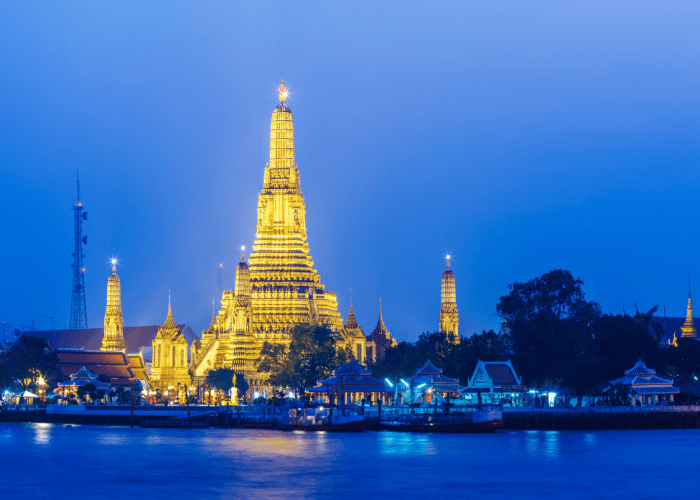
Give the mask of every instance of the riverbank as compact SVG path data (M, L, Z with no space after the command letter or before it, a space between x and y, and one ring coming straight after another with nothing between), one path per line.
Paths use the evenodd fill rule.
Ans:
M132 411L131 406L103 405L48 405L44 407L20 407L5 406L0 416L0 422L24 422L138 426L144 421L193 421L208 427L242 427L243 421L272 421L279 415L279 407L248 407L242 406L220 407L193 405L189 408L182 406L135 406ZM516 430L631 430L654 429L700 429L700 406L673 406L669 407L599 407L560 409L556 408L503 408L504 429ZM378 418L378 407L366 407L367 418ZM405 412L433 410L432 408L404 408ZM435 411L443 412L444 408L438 407ZM391 407L386 407L383 411L391 411Z

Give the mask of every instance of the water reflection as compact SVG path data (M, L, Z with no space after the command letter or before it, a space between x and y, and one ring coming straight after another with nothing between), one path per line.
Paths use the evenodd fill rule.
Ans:
M584 441L587 445L594 446L597 444L597 437L595 434L591 433L586 433L584 437Z
M48 423L37 423L33 425L34 433L34 443L37 444L43 444L41 445L49 444L51 440L51 433L52 425Z
M391 432L387 431L381 433L379 440L380 448L380 452L386 455L431 455L437 452L435 445L432 441L431 434L420 434Z
M560 431L526 431L525 434L526 443L525 443L527 452L530 456L541 457L552 459L556 459L559 457L560 447Z

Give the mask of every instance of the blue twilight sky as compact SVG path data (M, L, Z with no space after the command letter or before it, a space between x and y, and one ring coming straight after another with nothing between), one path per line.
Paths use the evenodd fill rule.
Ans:
M174 318L199 331L207 326L221 262L224 288L232 287L241 244L250 248L255 236L256 204L269 151L269 123L280 79L289 86L295 123L296 153L306 205L310 251L327 289L337 293L342 316L346 319L352 286L357 318L367 334L376 326L380 294L386 325L399 340L415 340L421 332L437 329L440 279L446 253L452 254L462 335L499 326L494 307L510 282L527 280L558 267L584 279L587 298L600 302L605 312L665 305L667 316L685 315L688 264L695 265L700 288L700 233L697 229L700 153L700 9L696 2L132 2L2 2L0 6L0 278L0 320L49 328L52 315L58 328L68 325L71 287L72 211L79 168L89 244L85 248L88 324L102 326L110 256L118 256L126 325L163 323L171 288Z

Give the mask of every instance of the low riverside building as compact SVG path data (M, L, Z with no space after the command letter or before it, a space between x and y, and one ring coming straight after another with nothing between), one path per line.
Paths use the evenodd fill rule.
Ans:
M620 384L629 391L635 404L646 405L661 404L666 405L674 402L674 396L680 392L679 388L675 386L672 378L656 374L656 371L646 366L641 359L630 369L625 371L625 376L608 382L613 386Z
M468 386L461 391L461 395L473 404L482 403L486 404L502 402L518 405L523 401L527 388L521 384L521 379L517 376L510 360L494 362L479 360L471 377L468 382Z
M109 395L112 390L110 383L105 382L98 380L98 375L92 372L83 366L80 370L70 375L70 380L58 383L58 387L54 392L64 398L70 394L78 394L78 389L92 383L95 387L95 392L102 389L106 395Z
M415 370L415 374L404 389L404 402L408 403L421 402L428 404L433 403L433 398L447 398L458 397L462 388L459 384L459 380L445 376L442 369L437 367L428 359L421 368Z
M72 375L77 373L84 368L97 375L104 375L109 377L111 386L115 388L120 387L131 389L139 379L132 369L126 354L121 351L86 351L79 349L57 349L56 375L57 380L50 381L51 385L70 381ZM141 383L145 387L145 380Z
M371 377L371 372L354 361L342 365L333 372L333 376L319 382L317 386L307 390L316 402L343 404L355 404L365 400L368 404L381 402L384 406L389 404L393 398L393 389L387 386L384 381Z

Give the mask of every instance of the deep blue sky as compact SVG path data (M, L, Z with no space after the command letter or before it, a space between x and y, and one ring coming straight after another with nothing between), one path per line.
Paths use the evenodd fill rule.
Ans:
M85 223L88 321L91 327L102 326L110 256L118 256L126 325L163 323L171 288L174 317L199 331L209 323L219 263L224 263L223 286L232 287L240 244L251 246L255 233L256 207L269 147L269 123L280 78L289 86L311 254L327 288L337 293L342 315L346 319L352 286L357 319L368 334L375 326L381 294L386 325L399 340L415 340L420 333L437 329L440 278L446 252L453 255L462 335L499 326L494 307L511 282L528 280L555 268L565 268L584 280L587 297L600 302L605 312L665 305L668 316L684 316L688 265L694 263L700 291L699 233L697 225L700 154L700 14L696 2L444 2L246 3L72 2L68 5L8 1L0 3L0 236L0 320L50 327L44 316L56 316L56 327L67 327L70 303L73 201L78 168L89 220Z

